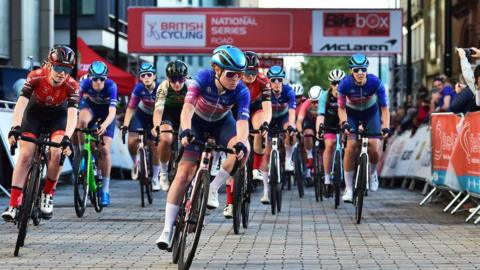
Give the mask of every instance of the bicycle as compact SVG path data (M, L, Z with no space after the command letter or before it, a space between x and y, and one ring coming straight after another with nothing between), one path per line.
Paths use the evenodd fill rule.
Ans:
M368 136L378 136L383 137L383 134L370 134L367 129L363 127L363 122L359 122L358 125L357 142L361 140L360 153L357 159L354 187L353 194L353 203L355 207L355 215L356 223L360 224L361 222L363 207L364 198L369 187L370 183L370 168L368 154L368 143L369 139ZM385 138L383 142L383 152L386 149L387 139Z
M74 204L77 217L83 217L86 208L87 196L88 196L96 212L101 212L103 208L100 192L102 185L102 174L100 169L101 151L98 150L99 143L103 143L103 139L97 135L97 129L78 128L74 131L84 133L83 149L78 157L77 166L77 172L74 178ZM91 143L95 143L96 147L92 147Z
M322 157L323 152L322 149L324 149L324 144L323 140L316 140L314 135L305 135L305 137L312 137L314 141L314 148L313 155L314 159L313 180L315 195L316 202L323 201L323 192L325 188L324 179L323 156Z
M269 165L270 163L269 170L270 198L271 210L272 215L275 215L277 211L280 212L281 210L282 196L282 186L283 182L284 170L282 163L280 161L280 148L279 143L280 139L287 130L277 128L269 129L269 131L272 135L272 145L270 154ZM292 143L292 136L290 136L290 143Z
M334 154L332 167L331 174L332 175L331 180L333 184L334 194L334 201L335 209L337 209L340 203L340 194L341 184L344 180L343 161L343 146L346 145L347 136L345 136L343 145L341 142L341 135L339 131L335 129L336 137L336 145Z
M184 210L184 217L182 220L182 224L177 224L182 230L178 236L179 242L179 256L178 263L179 269L189 269L194 257L201 233L203 225L207 204L209 192L210 178L209 174L210 164L212 160L212 151L223 152L233 154L234 152L232 149L226 148L216 145L213 140L208 139L203 143L195 140L189 143L201 148L202 152L199 165L185 197L183 206Z
M305 183L304 176L305 166L303 158L303 157L302 153L301 155L302 143L300 139L299 142L295 148L293 155L294 163L294 172L295 180L300 198L304 198Z
M135 161L136 165L132 173L133 178L139 180L140 187L141 201L141 206L145 208L145 194L149 204L153 204L153 192L151 176L151 159L150 150L147 144L145 144L149 130L139 129L130 131L138 134L137 143L138 141L137 150L137 160ZM126 131L122 129L122 140L125 145L126 140L125 139ZM158 137L157 135L155 142L158 145ZM157 129L157 134L159 131Z
M45 173L45 169L47 166L48 158L47 154L48 150L47 147L63 148L60 143L51 142L49 134L46 130L42 129L39 138L36 139L21 135L18 136L18 139L30 142L36 144L35 152L27 175L27 180L24 186L24 192L21 206L15 222L17 223L19 230L13 256L18 257L20 247L23 247L26 236L29 219L32 218L34 225L38 225L41 217L40 210L40 178ZM16 143L10 147L10 152L13 157L17 145ZM63 164L65 157L62 152L61 156L59 166L63 166Z

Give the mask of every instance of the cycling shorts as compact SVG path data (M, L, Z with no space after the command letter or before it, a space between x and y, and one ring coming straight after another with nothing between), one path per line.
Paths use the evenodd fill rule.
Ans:
M134 132L134 130L138 129L142 129L149 132L145 133L147 134L147 139L152 140L153 140L153 137L150 131L153 127L153 115L150 115L146 113L139 109L137 109L132 118L129 129L130 132Z
M166 124L171 126L174 130L178 130L178 129L180 125L180 117L182 109L182 107L174 108L176 107L167 107L167 105L163 111L161 125Z
M365 110L361 111L350 108L346 105L346 109L349 126L352 128L352 133L358 133L358 121L362 121L367 131L367 134L381 134L381 120L379 106L376 104ZM378 135L373 135L368 137L378 138ZM352 137L348 139L353 139Z
M92 115L92 119L88 125L88 128L92 128L96 125L96 120L100 118L103 122L107 117L109 112L110 105L108 104L102 104L102 105L94 103L87 99L86 101L82 102L79 109L82 110L86 109L86 110L90 111L91 115ZM103 135L112 138L114 137L115 129L115 119L107 128L106 133Z
M58 135L64 135L66 127L67 119L67 103L54 107L49 107L41 105L37 102L34 96L32 96L29 101L25 109L21 124L20 130L23 136L26 136L34 138L38 138L43 128L51 135L51 137Z

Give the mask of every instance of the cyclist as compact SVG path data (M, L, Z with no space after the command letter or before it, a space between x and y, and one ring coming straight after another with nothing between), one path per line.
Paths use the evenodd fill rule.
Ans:
M108 78L108 68L104 62L96 61L90 65L87 78L83 79L80 83L81 90L80 95L80 107L78 128L92 128L95 124L97 119L101 119L102 123L98 128L98 135L104 135L100 150L102 159L101 160L102 183L101 198L101 205L106 206L110 205L109 186L110 181L111 161L110 150L115 130L115 120L117 100L117 86L114 81ZM82 142L82 136L79 136L79 141ZM80 149L83 149L83 145L80 145Z
M39 136L42 128L46 128L50 134L51 141L62 145L64 155L70 153L70 139L75 129L77 121L77 111L79 96L79 84L70 75L75 63L75 52L66 46L55 46L50 51L43 67L29 73L13 112L12 127L8 135L10 145L15 144L19 134L34 138ZM28 173L30 164L36 147L33 143L21 140L18 159L12 174L12 187L9 208L1 215L5 221L14 221L16 217L18 208L22 201L22 192ZM41 213L43 218L47 219L51 218L53 210L53 195L61 170L59 162L62 149L50 148L50 153L45 184L41 196Z
M180 123L180 116L187 90L186 80L188 72L188 68L186 64L179 60L175 60L168 63L166 67L166 72L167 80L163 81L157 88L155 106L153 117L153 128L151 131L154 137L158 136L156 129L158 126L161 131L169 131L178 130ZM163 191L167 191L169 187L168 176L168 168L171 152L171 147L173 140L173 134L164 132L160 134L160 185Z
M180 137L185 148L174 180L168 193L165 214L165 223L163 231L156 243L160 249L165 249L170 246L173 234L172 229L184 194L196 170L196 163L199 157L199 148L189 144L192 138L196 140L203 140L202 136L206 131L215 138L217 144L236 148L236 155L228 155L222 167L210 185L210 190L207 205L210 209L219 207L218 196L218 190L228 178L232 177L235 158L242 160L248 156L249 149L248 138L249 129L248 125L250 97L248 89L241 81L244 72L246 68L246 61L244 53L238 48L231 45L223 45L213 50L212 63L212 69L200 71L189 84L188 91L181 114L181 126L182 130ZM235 103L237 107L237 121L235 121L231 109Z
M285 72L281 66L273 66L268 70L267 75L272 85L272 119L269 126L269 129L276 128L276 129L281 128L286 129L289 136L285 136L284 140L285 150L285 171L292 171L294 170L292 161L293 147L296 141L294 134L296 133L295 124L295 113L296 105L295 94L292 88L288 84L284 83L285 77ZM269 195L268 173L265 173L263 178L264 188L264 194L260 201L264 204L270 204ZM265 152L262 171L268 172L271 147L270 141L267 145ZM294 140L290 143L290 137Z
M367 74L369 63L368 59L362 54L354 54L349 61L350 75L341 80L338 89L338 114L342 129L347 136L351 133L358 133L357 123L362 121L369 134L378 134L382 133L384 137L388 135L390 118L388 104L388 95L381 80L373 74ZM345 182L346 188L343 197L344 202L352 202L353 192L352 188L354 171L354 163L356 148L356 137L352 136L348 138L344 161ZM375 192L378 188L378 179L376 168L380 155L380 138L374 136L370 136L368 151L370 162L370 175L371 173L370 189Z
M158 83L156 80L156 71L152 64L148 63L143 63L138 71L138 75L140 82L136 84L132 92L131 97L125 116L123 125L121 128L123 132L129 131L128 144L128 149L134 163L134 168L132 168L132 179L135 178L139 162L137 154L138 140L137 142L138 135L134 130L141 129L148 131L153 128L153 114L156 95L156 90ZM156 191L160 190L159 176L160 170L159 160L160 146L155 146L150 131L147 135L149 146L152 151L152 189Z
M338 94L338 85L345 76L345 73L339 69L335 69L330 72L328 77L330 84L328 91L322 91L319 101L316 129L319 138L323 138L325 143L325 149L323 155L323 160L325 172L325 183L326 187L325 197L331 197L332 191L332 187L330 179L331 174L333 154L334 154L336 141L336 134L331 131L338 130L339 125L338 110L338 104L337 100Z
M253 179L263 181L264 172L260 168L262 162L265 149L263 149L261 136L265 136L268 131L268 126L272 116L271 97L271 86L270 82L266 76L258 71L259 58L258 58L257 54L251 51L247 51L245 54L247 61L247 69L243 81L250 90L251 101L250 108L251 122L253 129L258 129L262 131L262 134L255 134L253 145Z
M313 168L313 138L316 129L315 126L317 115L318 102L322 89L320 86L314 86L310 88L308 93L309 97L306 101L302 103L301 108L297 116L296 126L298 133L302 135L304 149L303 149L306 153L307 160L306 167L308 168L306 178L311 178L311 171Z
M298 84L292 84L292 86L291 86L295 94L296 102L296 117L298 117L298 113L300 112L301 105L307 100L305 96L304 95L304 89L302 85Z

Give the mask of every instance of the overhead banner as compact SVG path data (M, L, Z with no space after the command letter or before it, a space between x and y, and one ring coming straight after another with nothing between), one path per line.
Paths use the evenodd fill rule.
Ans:
M283 66L283 58L265 57L260 57L259 59L259 63L258 67L261 68L269 68L272 66Z
M311 25L311 10L293 9L279 9L217 8L128 8L128 52L133 53L211 53L214 48L224 44L232 44L246 50L252 50L259 53L265 52L270 53L311 53L310 41Z
M314 10L312 16L312 41L313 39L312 52L315 54L350 55L353 53L377 54L385 55L402 53L402 10Z

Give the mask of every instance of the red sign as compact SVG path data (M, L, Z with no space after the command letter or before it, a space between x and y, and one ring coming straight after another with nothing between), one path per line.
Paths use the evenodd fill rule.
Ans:
M259 66L259 68L269 68L272 66L282 66L283 68L283 58L274 58L272 57L268 58L264 57L260 57Z
M448 167L452 154L454 147L455 140L457 136L456 126L459 122L462 119L452 113L448 114L442 114L432 114L431 120L432 130L432 162L433 170L439 170L446 171Z
M479 125L480 117L480 112L472 112L474 113L469 113L465 116L462 129L458 137L458 141L452 155L452 163L457 176L480 176L480 123Z
M233 44L244 50L251 50L259 53L263 52L276 53L311 53L310 37L311 33L311 11L295 9L250 9L246 8L226 9L204 8L128 8L128 15L128 51L135 53L211 53L215 47L225 44Z
M343 36L362 37L369 37L390 36L390 12L362 12L364 13L356 12L343 13L335 12L325 12L324 15L324 31L323 29L324 36L331 37Z

